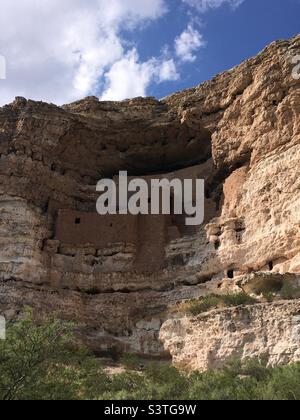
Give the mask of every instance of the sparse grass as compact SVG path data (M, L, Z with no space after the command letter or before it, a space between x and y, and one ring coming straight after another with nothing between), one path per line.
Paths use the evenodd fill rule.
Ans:
M271 303L274 302L275 298L275 296L273 292L264 292L263 295L263 297L267 303Z
M253 305L258 303L258 301L257 300L246 293L244 292L240 292L242 293L233 294L229 294L221 296L221 299L227 307L233 307L245 305Z
M290 283L285 283L280 292L280 296L285 300L292 300L299 299L300 297L300 287L297 286Z
M211 295L195 300L190 301L180 305L176 308L175 312L181 313L185 313L194 316L207 312L213 309L229 307L235 307L245 305L253 305L259 302L246 293L242 292L241 293L221 295Z
M207 312L212 309L220 307L222 304L222 302L218 296L213 295L206 297L202 298L199 300L193 300L187 303L186 304L186 309L185 307L186 312L194 316L198 315L198 314Z

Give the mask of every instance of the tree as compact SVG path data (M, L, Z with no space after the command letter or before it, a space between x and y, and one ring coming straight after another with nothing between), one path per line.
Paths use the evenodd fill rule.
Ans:
M7 339L0 342L0 396L1 400L12 400L26 397L34 387L37 388L37 384L47 377L49 370L55 363L62 362L70 351L67 350L67 344L70 344L72 340L72 325L56 321L45 320L42 324L38 325L32 322L32 317L30 312L26 317L17 323L8 327L7 335Z

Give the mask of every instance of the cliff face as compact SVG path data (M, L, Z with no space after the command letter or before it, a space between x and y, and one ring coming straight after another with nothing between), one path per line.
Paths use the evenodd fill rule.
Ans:
M296 300L292 302L278 302L270 304L260 304L249 306L217 310L192 318L170 320L165 323L161 330L161 338L172 355L174 364L178 367L187 370L195 370L204 371L221 367L228 361L236 359L260 359L267 358L270 365L286 364L300 361L299 345L300 341L300 301Z
M179 93L160 101L151 98L101 104L95 97L62 107L17 98L15 102L0 109L0 312L13 319L27 307L33 307L37 315L52 312L77 323L83 338L92 348L98 351L117 345L126 350L155 355L171 350L166 329L175 330L171 320L163 326L165 349L159 338L160 327L168 318L166 309L183 300L199 297L218 290L237 289L238 281L251 272L300 273L300 187L299 174L300 152L300 83L292 77L292 59L300 50L300 36L291 40L273 43L256 57L196 88ZM126 170L132 175L166 174L179 170L191 172L206 180L206 225L192 232L177 229L175 237L171 227L160 220L142 221L139 239L116 241L115 236L105 232L106 240L100 246L95 243L67 243L57 236L57 224L61 213L80 221L88 214L95 214L96 192L95 185L103 176L112 177L120 170ZM202 323L192 322L199 349L207 346L205 339L198 340L199 330L205 327ZM265 310L261 307L250 314L254 324ZM189 328L185 320L180 322L182 328ZM158 267L154 262L159 258L163 259ZM214 332L208 329L212 342ZM155 236L151 227L156 226Z

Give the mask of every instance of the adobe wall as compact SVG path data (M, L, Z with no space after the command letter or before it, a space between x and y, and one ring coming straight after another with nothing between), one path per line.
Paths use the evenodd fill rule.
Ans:
M135 246L136 251L130 258L130 263L122 264L122 271L136 270L140 272L155 272L161 270L166 265L166 247L171 241L178 240L183 237L197 234L201 230L201 226L186 226L185 220L188 215L140 215L136 216L128 215L99 215L95 212L82 212L70 210L59 210L56 223L55 239L61 243L60 250L65 256L65 245L73 247L71 254L77 255L73 249L91 245L99 258L102 249L108 252L107 247L116 244L131 245ZM195 166L166 174L140 177L148 182L149 188L152 179L166 179L171 180L177 178L182 180L187 179L203 179L209 171L206 164ZM115 262L102 259L92 261L94 270L107 271L118 271L118 266L114 267ZM216 206L212 199L205 199L205 216L210 219L216 216ZM114 180L118 182L118 176ZM129 177L129 181L135 177ZM171 213L173 205L171 202Z
M134 244L138 244L138 217L130 215L111 215L101 216L96 213L79 212L68 210L59 210L57 220L55 238L61 242L67 244L71 244L81 246L91 244L96 248L102 248L112 243L119 243L121 242Z
M166 246L169 241L168 228L172 222L172 217L168 215L141 215L139 218L139 243L137 249L136 267L139 271L146 272L153 272L158 271L163 268L166 254L165 251Z

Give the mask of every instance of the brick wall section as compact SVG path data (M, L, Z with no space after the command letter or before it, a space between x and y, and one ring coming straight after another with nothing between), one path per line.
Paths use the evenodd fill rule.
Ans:
M55 238L61 242L67 244L73 244L79 246L91 244L96 248L102 248L111 243L118 243L122 242L136 244L138 243L138 217L130 215L111 215L101 216L96 213L79 212L67 210L60 210L58 214Z
M163 268L165 257L165 248L168 241L168 226L171 226L172 218L171 216L163 215L141 215L139 219L139 240L136 264L136 270L144 272L153 272L158 271Z

